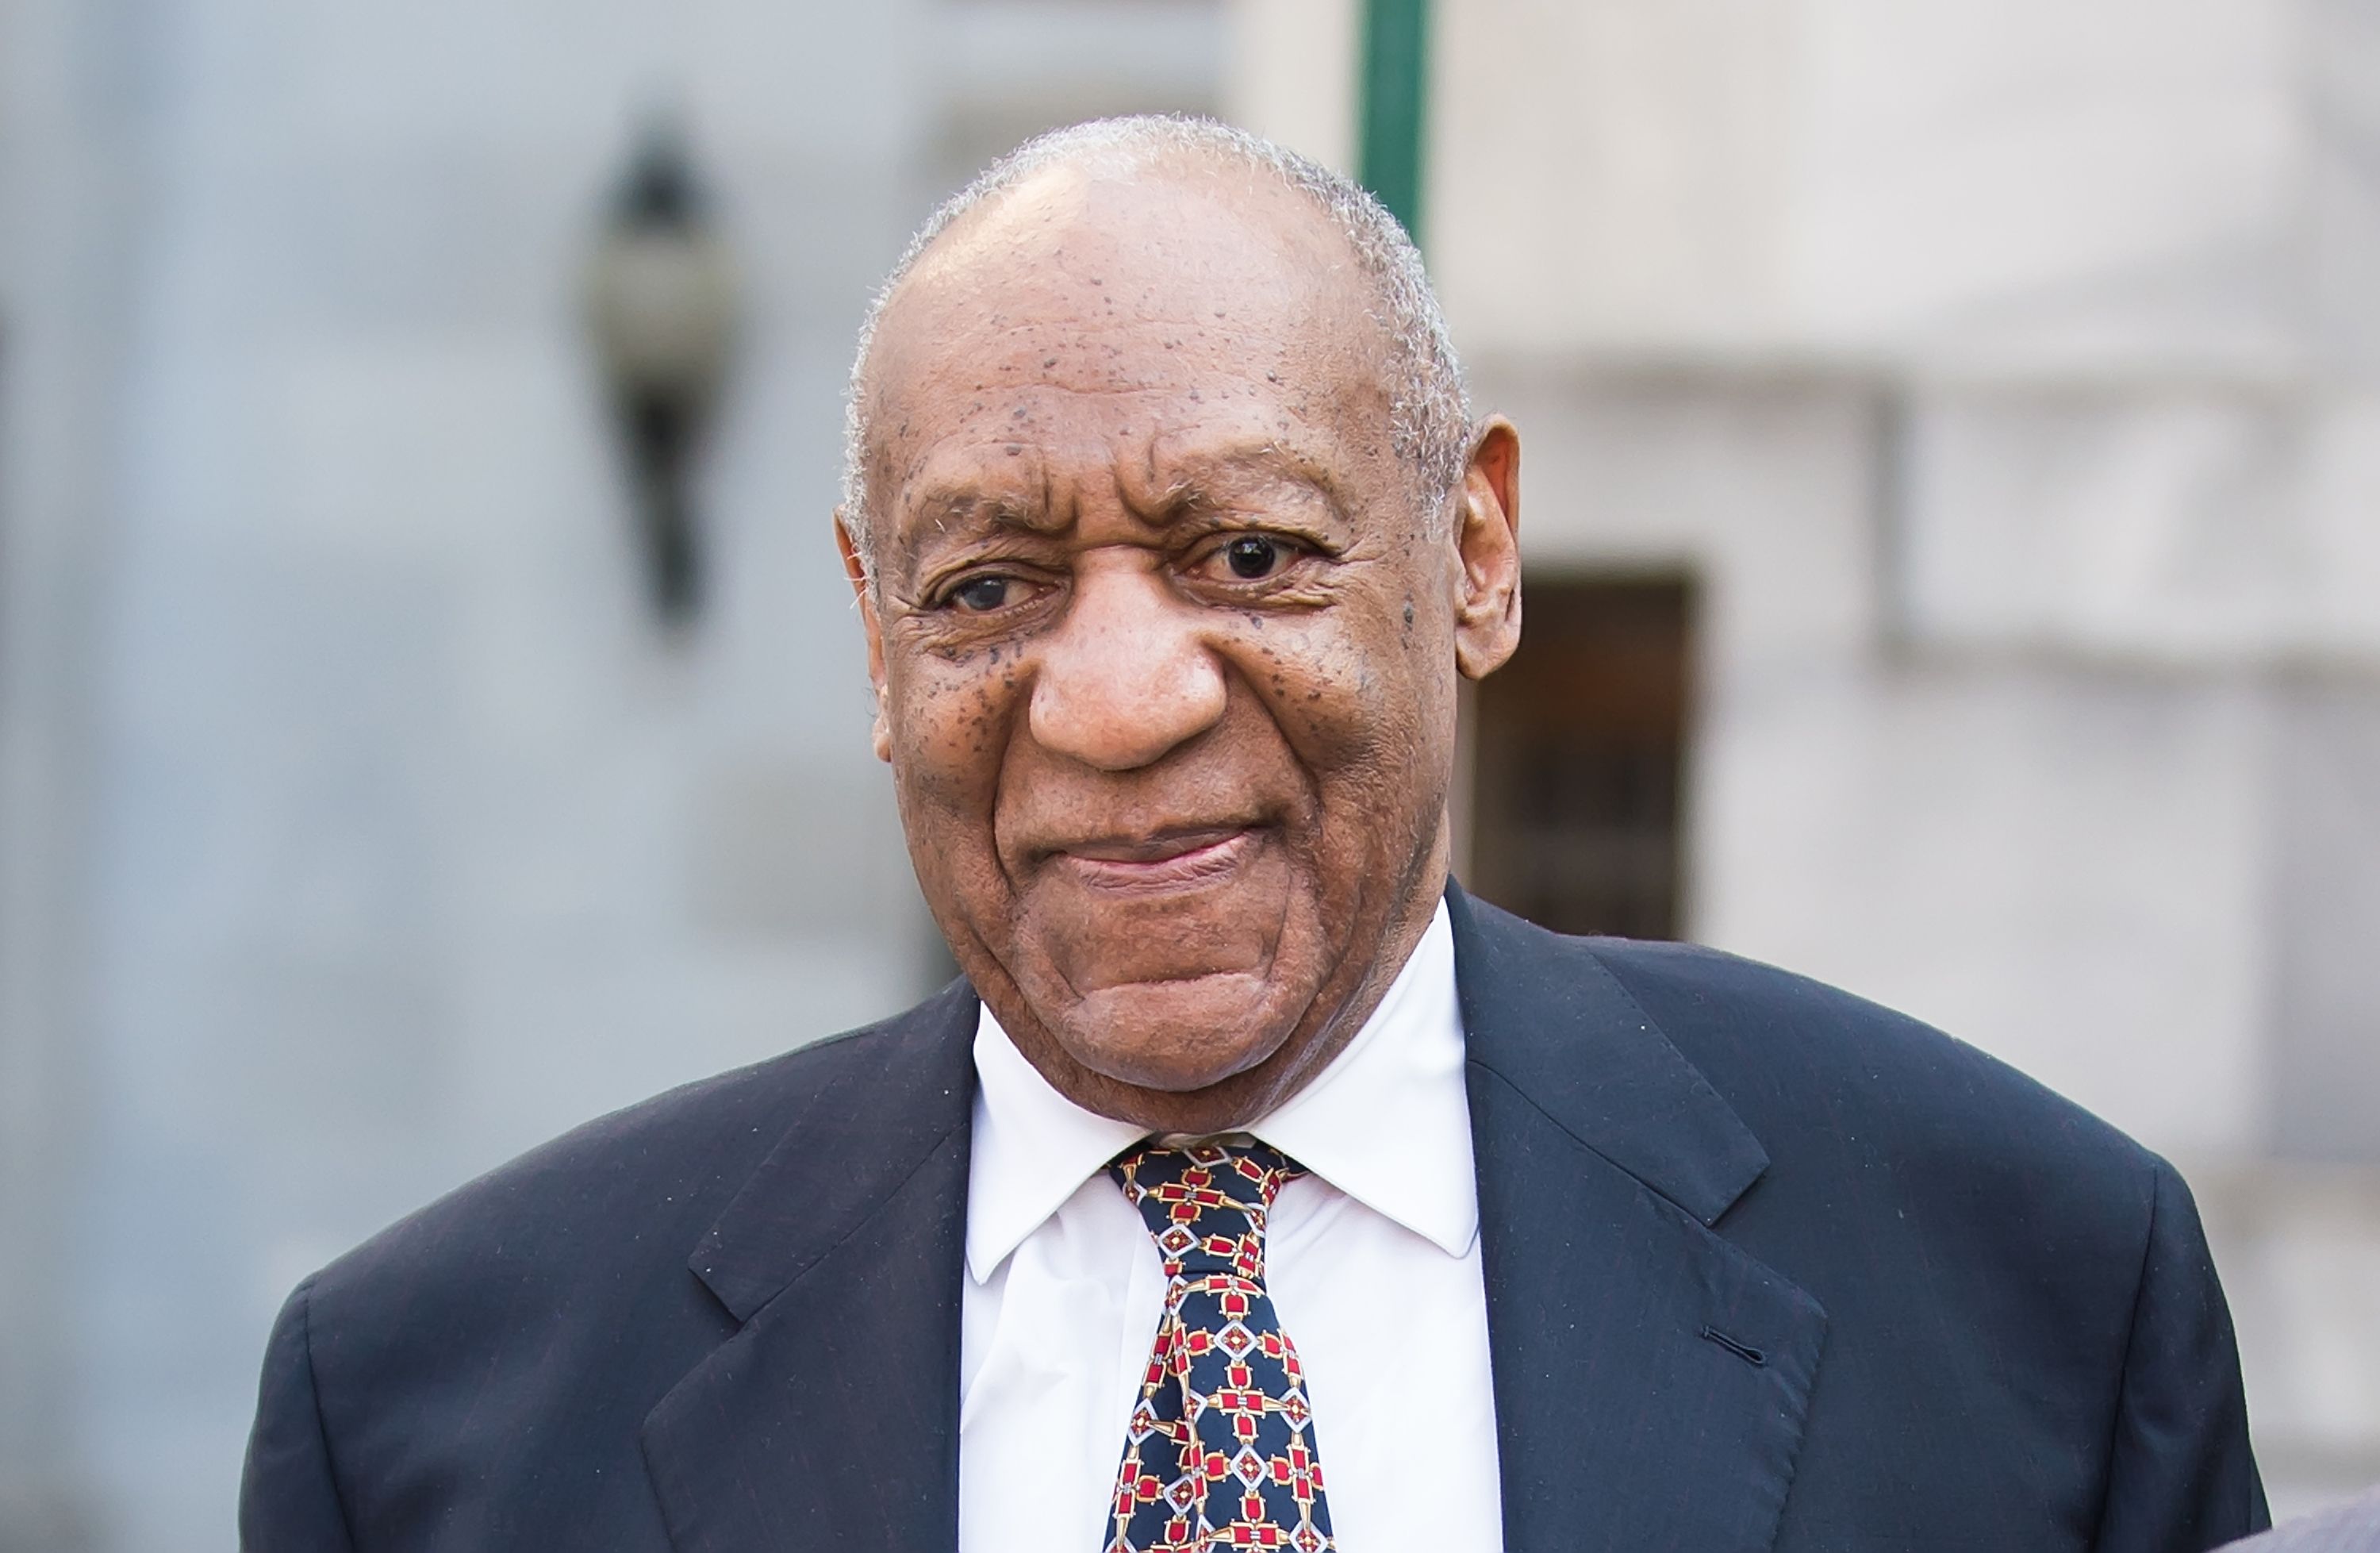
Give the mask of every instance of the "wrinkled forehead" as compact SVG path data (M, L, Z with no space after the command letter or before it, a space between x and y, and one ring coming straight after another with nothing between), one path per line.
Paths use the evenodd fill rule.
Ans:
M1329 214L1263 170L1200 167L1117 169L1066 165L1043 170L961 219L923 255L885 304L863 380L868 483L877 524L897 518L901 493L929 466L947 471L953 439L965 446L1011 441L1038 456L1105 443L1109 458L1193 445L1204 422L1240 439L1269 422L1298 437L1306 457L1330 458L1329 444L1385 446L1390 409L1383 385L1386 343L1354 251Z

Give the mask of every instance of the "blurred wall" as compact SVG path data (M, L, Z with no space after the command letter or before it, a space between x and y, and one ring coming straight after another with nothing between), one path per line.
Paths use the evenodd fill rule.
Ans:
M829 537L848 354L868 292L931 202L1026 133L1101 111L1212 107L1223 54L1220 13L1204 3L879 0L865 6L624 0L317 5L294 0L0 0L0 1548L225 1548L263 1331L294 1280L395 1216L570 1124L655 1091L899 1009L948 972L911 881L885 779L868 752L863 646ZM737 361L701 488L714 587L696 628L673 642L650 619L578 289L603 198L656 110L684 119L746 283Z
M2380 8L2335 0L1437 0L1424 240L1481 407L1511 412L1524 433L1523 551L1538 574L1689 571L1704 585L1687 840L1690 935L1838 982L1974 1040L2181 1160L2198 1188L2238 1311L2260 1445L2278 1509L2313 1504L2380 1474ZM1353 0L1245 0L1234 8L1232 114L1345 166L1353 84L1289 66L1356 28Z

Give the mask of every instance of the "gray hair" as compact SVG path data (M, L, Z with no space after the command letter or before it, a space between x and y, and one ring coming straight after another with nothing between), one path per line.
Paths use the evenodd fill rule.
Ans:
M1369 312L1388 341L1391 446L1412 470L1433 536L1467 468L1472 410L1451 339L1418 251L1396 218L1371 194L1351 180L1273 142L1211 119L1167 116L1135 116L1090 121L1038 135L998 160L935 210L913 238L872 299L860 331L847 394L841 498L844 520L864 556L871 554L872 500L866 466L869 412L865 380L873 341L892 296L937 238L963 216L1050 166L1078 161L1113 161L1133 171L1170 159L1199 159L1269 174L1313 202L1342 232L1374 292Z

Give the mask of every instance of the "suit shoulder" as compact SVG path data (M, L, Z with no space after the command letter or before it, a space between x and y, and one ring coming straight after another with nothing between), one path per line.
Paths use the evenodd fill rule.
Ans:
M1729 1231L1846 1319L1884 1320L1843 1268L1862 1265L1885 1282L1943 1279L1965 1291L1937 1294L1976 1321L2022 1302L2038 1329L2094 1335L2078 1363L2096 1367L2120 1352L2160 1224L2183 1254L2204 1256L2187 1186L2171 1166L2106 1121L2001 1061L1923 1022L1813 979L1704 948L1595 940L1582 946L1758 1138L1770 1166L1731 1213ZM2182 1209L2167 1220L2161 1204Z
M496 1260L524 1270L577 1266L605 1253L630 1255L640 1243L672 1247L680 1259L760 1162L806 1112L880 1078L941 1033L965 989L955 985L907 1014L830 1037L746 1067L694 1082L590 1120L474 1179L382 1230L316 1275L312 1295L317 1306L395 1276L408 1286L437 1278L443 1270L463 1278Z
M2151 1191L2153 1172L2170 1168L2111 1125L1999 1059L1934 1027L1832 985L1763 963L1699 946L1608 939L1570 941L1608 973L1766 1142L1822 1126L1846 1142L1870 1137L1904 1165L1934 1161L1985 1168L2082 1170L2115 1188L2128 1204Z

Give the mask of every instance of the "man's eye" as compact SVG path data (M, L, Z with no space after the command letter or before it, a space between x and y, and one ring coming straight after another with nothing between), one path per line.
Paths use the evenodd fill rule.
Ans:
M1232 576L1242 581L1258 581L1272 575L1292 557L1293 550L1287 543L1265 535L1248 534L1232 538L1221 547L1220 555Z
M1004 607L1012 599L1015 580L1002 575L990 574L970 579L957 586L949 595L950 601L965 612L987 613Z

